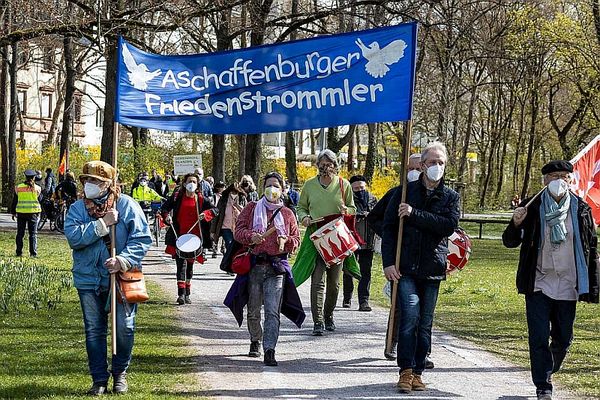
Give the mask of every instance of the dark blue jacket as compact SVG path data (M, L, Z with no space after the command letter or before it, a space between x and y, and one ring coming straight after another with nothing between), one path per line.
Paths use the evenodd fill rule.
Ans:
M422 177L417 181L408 183L406 201L413 209L411 215L407 217L404 223L400 269L400 274L421 279L445 279L446 263L448 251L447 237L451 235L458 226L459 216L459 194L445 186L443 180L433 192L428 196L426 188L421 181ZM399 223L398 210L401 198L401 185L394 192L385 211L382 242L382 255L384 268L395 264Z

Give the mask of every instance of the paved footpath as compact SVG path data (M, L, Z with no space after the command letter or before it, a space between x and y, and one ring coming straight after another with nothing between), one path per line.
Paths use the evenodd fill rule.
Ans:
M197 361L201 378L207 389L195 394L200 396L243 399L401 399L535 399L535 389L531 383L528 369L514 366L470 344L439 331L434 332L432 353L435 369L424 372L423 379L429 389L402 396L395 389L398 373L396 363L384 359L383 350L388 310L376 306L369 314L339 307L334 314L337 330L322 337L313 337L309 298L310 285L306 283L300 287L300 294L308 317L302 329L298 329L286 318L282 317L281 333L276 352L279 367L264 367L261 358L248 358L249 338L245 324L239 329L231 313L221 302L234 279L219 270L217 260L210 259L203 267L195 266L192 293L193 304L176 308L186 335L198 351ZM175 265L171 260L165 260L160 250L153 248L146 259L145 272L148 278L158 283L176 299ZM566 392L555 391L555 399L570 399Z

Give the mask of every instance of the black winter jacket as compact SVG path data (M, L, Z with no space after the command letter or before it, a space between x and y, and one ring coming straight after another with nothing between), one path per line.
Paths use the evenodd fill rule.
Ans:
M404 227L400 265L400 274L420 279L428 279L445 280L445 275L448 250L447 237L451 235L458 226L459 216L459 194L445 186L443 180L438 186L428 197L426 188L420 180L408 183L406 201L413 209L412 214L404 221ZM395 263L399 222L398 209L401 198L401 185L393 193L385 212L383 225L382 248L383 268L396 264Z
M515 248L521 245L519 262L516 279L516 284L519 294L530 294L534 292L538 254L538 249L540 245L540 220L539 209L541 205L541 195L528 207L527 215L519 227L515 226L512 219L502 235L503 244L509 248ZM599 275L596 231L590 207L578 196L578 207L577 216L584 255L588 269L589 284L590 294L579 295L579 300L594 303L599 303ZM522 200L521 207L529 202L530 198Z

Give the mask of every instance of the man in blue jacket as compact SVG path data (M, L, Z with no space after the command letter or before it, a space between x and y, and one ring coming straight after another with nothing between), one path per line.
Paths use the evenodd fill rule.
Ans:
M84 165L82 174L79 178L84 187L84 198L77 201L71 206L66 217L64 233L73 251L73 271L74 284L78 292L82 309L85 328L88 363L93 383L88 395L101 395L106 393L110 375L107 362L107 329L110 274L141 267L142 260L149 248L152 240L147 222L143 212L138 203L130 197L121 193L116 183L116 170L110 165L101 161L91 161ZM137 304L117 303L117 354L112 359L113 393L125 393L128 389L126 373L132 355ZM110 240L109 230L114 224L116 233L116 257L111 257L109 252Z
M391 198L385 212L382 242L382 255L385 275L388 280L398 281L397 306L401 308L401 316L398 337L397 362L401 372L397 386L402 393L426 390L421 378L431 343L431 331L440 282L445 279L446 261L448 251L447 239L458 225L459 215L459 195L444 185L443 178L447 156L445 145L435 141L424 148L422 153L421 168L423 172L417 181L409 182L407 188L406 202L401 203L401 187L397 189ZM395 267L399 219L405 217L399 271Z

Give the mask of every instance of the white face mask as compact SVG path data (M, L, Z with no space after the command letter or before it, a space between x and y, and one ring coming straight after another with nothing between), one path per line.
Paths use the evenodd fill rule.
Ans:
M439 181L443 176L444 174L445 167L442 165L437 164L432 166L427 167L426 173L428 178L432 181L435 182Z
M279 188L270 186L270 187L265 188L264 194L268 201L275 202L281 197L281 191Z
M552 181L547 185L548 189L553 196L557 197L561 197L567 192L569 187L567 182L562 179L557 179Z
M412 171L408 171L407 178L408 182L413 182L418 180L421 172L417 170L410 170Z
M142 186L147 186L148 184L148 182L146 181L141 181L140 184Z
M193 182L190 182L186 184L186 190L189 192L195 192L197 188L197 184Z
M101 188L96 184L90 183L91 182L86 182L84 186L84 193L86 198L89 199L96 199L102 196L103 192Z

